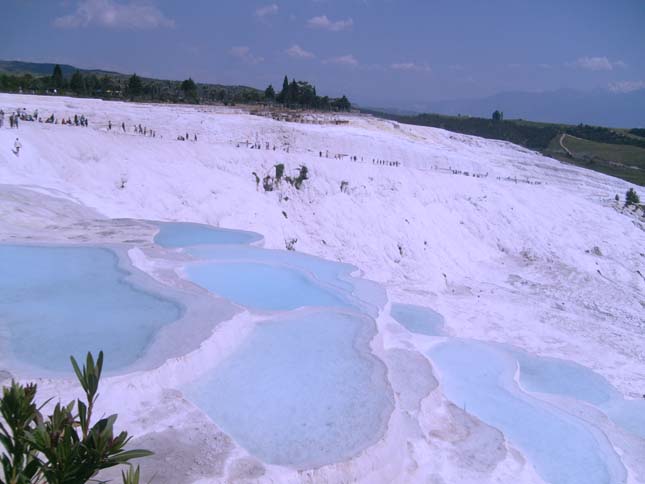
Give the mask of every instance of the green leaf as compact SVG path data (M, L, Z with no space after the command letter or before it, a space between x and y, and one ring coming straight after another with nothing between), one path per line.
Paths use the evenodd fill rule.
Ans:
M135 450L130 450L122 452L114 456L114 458L123 463L133 459L137 459L154 455L154 453L150 451L142 449L133 449Z
M72 356L70 356L71 363L78 380L83 386L83 374L82 374L78 365L75 358Z

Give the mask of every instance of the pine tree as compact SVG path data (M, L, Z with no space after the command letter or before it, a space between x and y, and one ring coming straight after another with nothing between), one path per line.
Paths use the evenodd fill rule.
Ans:
M340 99L337 99L332 102L332 107L337 111L347 111L347 112L351 110L351 104L348 99L344 94Z
M85 94L86 88L85 81L82 74L78 70L74 72L70 81L70 88L74 93L79 94Z
M135 73L129 78L127 90L130 97L132 98L141 95L143 89L143 85L141 80Z
M285 104L289 101L287 100L289 89L289 84L288 77L285 75L283 82L282 90L281 91L276 98L277 102Z
M291 104L298 104L299 102L299 87L297 82L296 82L294 78L290 84L289 84L288 88L288 92L286 104L290 105Z
M269 85L266 89L264 93L265 98L268 100L274 100L275 98L275 91L272 85Z
M105 75L101 78L100 83L100 88L102 91L104 95L109 91L113 91L114 89L114 85L112 80L109 76Z
M194 81L190 77L181 83L181 89L183 92L185 97L189 99L194 102L197 102L198 98L197 91L197 87Z
M52 77L52 81L53 85L56 89L60 89L63 85L64 80L63 77L62 70L60 66L61 65L56 64L53 70Z

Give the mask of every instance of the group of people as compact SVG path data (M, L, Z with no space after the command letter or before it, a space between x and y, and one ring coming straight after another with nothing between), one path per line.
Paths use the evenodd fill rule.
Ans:
M156 138L156 131L153 130L141 125L142 124L137 124L139 125L134 125L134 131L136 134L140 134L144 136L148 136ZM125 125L126 124L122 123L122 128L125 133Z
M9 120L10 128L14 128L18 129L20 121L37 122L49 124L59 124L59 120L55 118L54 113L44 120L38 116L38 112L37 108L32 114L27 113L24 108L16 111L9 116ZM67 119L63 118L60 120L60 124L65 125L71 125L88 127L89 119L83 115L80 116L75 114L73 119L69 116ZM0 110L0 128L3 127L5 114L3 110Z
M262 142L264 143L259 142L251 143L247 139L247 141L241 143L239 142L235 144L238 149L243 143L247 148L252 149L276 151L277 149L276 145L271 145L270 142ZM282 149L284 152L289 153L289 147L288 145Z
M523 183L531 185L541 185L543 182L537 180L533 181L527 178L525 179L518 179L515 175L515 177L508 176L504 177L499 176L498 175L497 180L503 181L507 181L516 183Z
M249 148L252 149L256 149L260 150L263 149L262 147L262 143L257 142L250 145L248 141L246 143ZM269 142L265 142L264 144L264 149L269 150L271 149L271 146ZM275 151L276 150L276 146L274 144L271 150ZM236 146L239 147L239 144Z
M373 158L372 163L377 165L392 166L396 166L396 167L400 166L400 162L396 161L374 159Z
M383 160L372 158L372 164L386 166L400 166L400 162L396 161ZM349 157L350 161L357 162L359 161L359 157L355 155L339 154L334 154L332 158L341 160ZM328 150L324 152L319 151L319 157L323 157L327 158L331 157ZM364 158L360 157L360 162L364 162Z
M247 141L243 143L237 143L235 147L240 148L240 145L246 145L249 149L270 150L276 151L276 146L272 145L268 142L259 142L251 143ZM398 167L402 164L398 161L393 161L376 159L372 158L372 164L386 166ZM333 158L342 160L347 157L354 162L359 162L359 157L355 155L339 154L333 154ZM324 151L319 151L319 157L331 158L328 150ZM180 136L176 139L181 140L188 139L188 134L186 134L186 138ZM289 146L282 148L287 153L289 153ZM364 158L360 156L360 161L363 162Z
M10 128L14 128L19 129L19 121L22 119L31 120L31 115L22 117L20 112L15 112L9 115L9 122ZM3 127L5 114L3 110L0 110L0 128Z
M144 136L148 136L156 138L156 131L146 126L142 126L141 124L134 124L133 127L133 132L136 134L140 134ZM124 121L120 124L120 128L123 133L127 133L126 125ZM113 126L111 120L108 120L107 130L112 132Z
M20 112L15 112L9 115L9 120L11 129L19 127L19 120L23 119L23 118ZM22 144L17 136L14 143L12 152L17 156L19 156L20 150L22 148ZM4 110L0 110L0 128L2 128L4 124L4 120L5 114ZM37 110L36 115L37 117Z
M72 125L77 126L88 127L88 119L83 115L79 116L75 114L73 120L68 117L67 120L62 119L60 124L65 125ZM52 119L55 124L59 124L54 118L53 113L52 116L48 119Z
M177 140L182 141L189 141L190 139L190 137L188 133L186 133L185 136L181 135L179 135L177 136ZM194 134L193 141L197 141L197 136L198 135Z

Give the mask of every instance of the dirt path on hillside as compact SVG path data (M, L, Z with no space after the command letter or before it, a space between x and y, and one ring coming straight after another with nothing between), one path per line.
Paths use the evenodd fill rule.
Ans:
M573 154L568 150L564 144L564 139L566 135L564 132L560 137L559 139L559 143L561 147L566 153L570 158L573 158Z

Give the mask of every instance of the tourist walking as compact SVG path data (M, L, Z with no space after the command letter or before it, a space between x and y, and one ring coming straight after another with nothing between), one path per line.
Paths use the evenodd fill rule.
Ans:
M16 156L19 156L20 148L21 150L22 146L18 138L17 137L14 143L14 149L13 151Z

